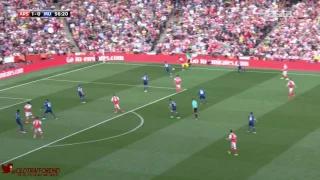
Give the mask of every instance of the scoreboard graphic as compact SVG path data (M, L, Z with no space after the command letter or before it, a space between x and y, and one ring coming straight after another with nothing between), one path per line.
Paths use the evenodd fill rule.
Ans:
M19 11L18 12L18 17L21 18L42 18L59 17L63 18L64 17L70 17L70 11L50 10L31 11L25 10L21 10Z

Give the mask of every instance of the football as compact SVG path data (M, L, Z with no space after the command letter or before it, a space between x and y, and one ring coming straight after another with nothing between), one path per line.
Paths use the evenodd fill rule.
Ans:
M172 70L175 70L173 67Z

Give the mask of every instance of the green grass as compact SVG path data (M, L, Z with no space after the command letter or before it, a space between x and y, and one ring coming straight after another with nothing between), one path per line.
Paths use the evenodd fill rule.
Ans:
M296 90L297 96L292 99L287 99L286 80L280 80L280 73L276 71L258 70L250 70L240 75L233 69L217 67L196 67L183 71L177 66L174 75L180 74L184 92L176 93L173 84L173 78L168 77L161 65L113 63L111 64L87 64L66 66L42 71L6 80L0 83L0 110L1 114L0 139L0 161L14 163L14 168L45 167L54 167L61 168L60 175L49 179L106 179L119 180L136 179L143 180L150 179L169 180L210 179L268 180L317 179L320 174L318 170L320 157L316 151L320 144L315 137L319 135L320 122L317 114L320 88L319 73L294 72L290 74L298 86ZM39 110L45 99L50 99L58 120L49 115L43 122L44 139L33 139L31 125L24 125L28 134L19 134L13 115L17 109L23 110L24 101L32 98L33 114L42 117L43 112ZM191 107L191 98L197 98L197 91L203 87L207 92L208 104L199 106L199 120L195 122ZM239 156L235 157L226 153L231 143L226 140L230 129L234 130L238 137ZM247 133L247 116L252 110L258 119L257 134ZM178 104L178 110L182 118L178 120L169 118L169 97ZM114 114L110 98L115 93L120 99L120 105L126 113ZM151 87L148 92L144 94L140 79L144 73L148 73ZM80 104L76 88L80 83L83 87L88 100L86 104ZM0 174L1 179L18 179L21 177L11 174ZM37 177L26 177L26 179L37 179Z

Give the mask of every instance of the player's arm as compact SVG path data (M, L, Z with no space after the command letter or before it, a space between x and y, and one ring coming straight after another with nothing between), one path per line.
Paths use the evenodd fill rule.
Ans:
M231 140L231 136L230 134L228 138L225 139L227 140Z
M253 121L258 122L256 118L253 119L255 120Z
M40 110L44 109L46 106L46 104L44 104L41 108Z

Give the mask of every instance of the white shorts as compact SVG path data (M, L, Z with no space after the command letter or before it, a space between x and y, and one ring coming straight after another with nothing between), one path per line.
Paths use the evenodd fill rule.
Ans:
M183 67L186 65L184 63L180 65Z
M119 104L116 104L115 103L114 108L120 109L120 108Z
M283 71L282 75L283 73L283 76L287 76L287 71Z
M32 116L32 113L31 112L27 112L25 113L26 117L28 117Z
M176 85L177 88L181 88L181 85Z
M289 91L290 93L293 92L293 88L289 88Z
M236 149L236 143L235 142L231 142L231 148Z
M42 132L41 128L37 128L36 130L35 128L35 132Z

